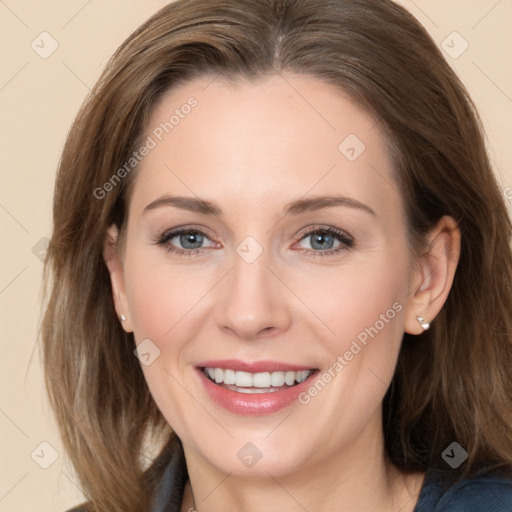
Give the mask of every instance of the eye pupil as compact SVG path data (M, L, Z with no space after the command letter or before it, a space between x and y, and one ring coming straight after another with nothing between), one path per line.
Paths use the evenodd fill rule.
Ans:
M324 249L328 249L332 248L333 241L334 241L333 237L327 233L325 233L319 232L319 233L312 235L313 239L313 243L310 245L314 248ZM322 245L324 242L324 245L327 240L327 242L328 247ZM315 245L319 245L316 248Z
M201 246L203 242L202 235L198 233L186 233L181 235L180 236L180 243L184 248L191 249L197 248L201 247ZM189 243L193 245L193 247L187 246Z

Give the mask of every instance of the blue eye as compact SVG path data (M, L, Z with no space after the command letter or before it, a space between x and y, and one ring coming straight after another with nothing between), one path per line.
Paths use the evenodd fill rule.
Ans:
M166 246L167 252L175 253L182 256L196 254L204 251L205 248L202 245L205 240L209 240L207 236L201 231L188 228L178 228L170 232L167 232L156 240L156 244ZM178 243L181 247L176 247Z
M310 234L305 237L306 241L309 237L311 247L315 249L324 250L332 248L336 241L334 236L324 232L315 232L314 234Z
M354 246L354 241L352 237L345 233L334 228L321 228L315 227L315 228L303 234L303 235L300 241L309 240L310 248L305 248L306 252L314 257L319 256L327 256L345 250L349 249ZM338 242L338 245L334 245Z
M176 235L169 239L170 242L174 238L178 239L182 247L186 249L195 249L201 247L202 244L205 237L201 234L196 232L187 232Z
M308 239L310 247L302 247L305 253L313 257L322 256L328 256L354 247L354 239L348 234L331 227L327 228L315 227L304 233L302 233L298 243ZM168 253L173 253L179 256L190 256L204 252L212 247L221 247L221 245L213 242L208 246L203 245L205 241L210 240L202 231L184 227L167 232L160 236L155 240L155 244L164 246Z

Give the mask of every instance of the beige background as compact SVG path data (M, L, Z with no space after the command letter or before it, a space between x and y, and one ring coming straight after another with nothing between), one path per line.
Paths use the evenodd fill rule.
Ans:
M82 500L82 494L63 452L53 419L46 403L36 342L36 332L40 316L41 252L39 241L49 235L52 194L55 171L66 134L81 103L98 77L108 58L133 29L164 4L161 0L64 0L56 1L0 0L0 48L2 65L0 71L0 222L2 243L0 253L0 331L3 335L0 360L0 512L63 511ZM512 134L512 72L510 64L512 0L400 0L421 21L440 45L446 40L452 56L464 49L464 41L451 33L457 31L470 46L458 58L446 57L467 86L483 117L497 174L504 191L512 185L512 144L508 143ZM39 53L51 49L52 40L41 32L48 32L58 44L56 51L44 60L32 47L32 41Z

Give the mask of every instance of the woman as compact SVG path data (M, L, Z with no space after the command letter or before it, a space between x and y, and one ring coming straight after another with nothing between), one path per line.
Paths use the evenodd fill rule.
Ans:
M465 90L424 29L407 11L388 0L179 0L164 7L131 35L116 53L74 122L62 155L55 189L54 230L46 264L49 299L42 331L47 385L65 444L89 501L81 510L108 511L218 510L403 511L512 510L512 330L510 220L487 157L479 119Z

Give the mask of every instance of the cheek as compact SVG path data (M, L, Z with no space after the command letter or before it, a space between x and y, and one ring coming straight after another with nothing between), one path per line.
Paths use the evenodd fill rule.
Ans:
M364 344L368 337L386 338L391 342L401 339L403 328L403 319L400 312L405 309L405 302L407 291L407 263L404 258L394 258L390 255L368 256L367 261L360 260L357 264L342 266L328 274L318 275L316 280L305 280L295 289L304 302L309 305L321 321L322 332L326 332L325 341L329 340L329 353L338 354L350 349L351 341L358 339ZM369 330L374 336L370 337Z
M291 284L296 297L283 295L282 307L296 310L295 321L299 326L309 324L309 328L316 331L318 339L329 345L328 352L339 354L350 348L351 341L358 338L364 343L365 333L375 325L379 332L401 332L401 318L392 304L403 304L407 288L406 259L397 250L378 253L369 253L331 268L311 265L300 268L281 268L280 273L285 281ZM153 340L164 349L166 340L173 340L173 351L180 344L180 340L192 339L204 323L197 320L206 314L205 308L211 311L223 304L213 304L216 293L213 286L226 269L217 267L184 266L162 261L161 255L155 255L150 251L134 250L126 259L128 301L137 343L146 338ZM385 315L386 325L382 327L381 315Z
M302 397L304 403L315 402L312 409L319 414L326 410L333 410L331 419L335 424L339 421L338 404L343 403L345 411L350 410L353 415L346 425L347 432L359 430L362 421L378 407L392 378L403 336L405 317L405 300L407 296L407 259L392 253L378 257L372 256L372 263L352 267L325 281L324 295L317 288L306 300L311 304L322 300L323 307L317 313L333 332L323 338L324 360L323 377L328 389L319 399L315 398L317 391L312 390Z
M143 344L151 359L147 365L141 357L141 367L150 391L158 407L175 432L186 438L187 432L185 417L199 415L202 411L195 411L189 395L184 391L183 383L182 362L187 350L187 341L195 337L198 323L191 321L190 311L201 295L202 290L195 286L191 286L190 274L177 271L170 266L151 261L152 253L132 251L131 258L127 258L127 291L136 345Z
M177 301L163 279L156 279L151 270L146 267L139 267L134 269L129 278L127 285L127 289L131 316L136 340L138 341L144 338L149 338L153 340L158 340L174 325L175 319L168 314L176 309L174 307Z
M304 301L310 304L322 304L322 308L314 310L332 332L321 338L319 348L324 354L320 378L325 384L312 385L300 398L300 402L332 437L333 449L342 434L348 438L356 435L379 407L394 372L403 334L405 306L407 291L406 259L383 257L374 259L373 264L349 268L325 281L322 290L312 287Z
M187 324L188 316L208 289L207 285L199 273L195 274L167 262L159 255L154 255L153 251L135 251L127 261L127 292L131 316L136 340L147 338L154 339L157 343L162 340L173 336L175 329L181 332Z

